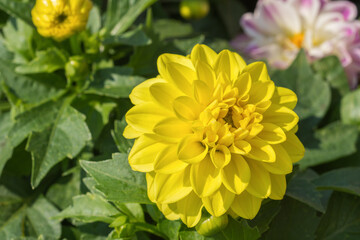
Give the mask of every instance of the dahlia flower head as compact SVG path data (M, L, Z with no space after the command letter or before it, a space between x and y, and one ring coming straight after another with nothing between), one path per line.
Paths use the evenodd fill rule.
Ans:
M84 30L86 26L90 10L92 9L92 2L89 0L37 0L35 5L31 12L33 22L36 27L39 34L45 37L51 37L58 41L61 41L71 36L77 32Z
M293 163L298 161L304 156L304 147L295 134L299 118L293 110L298 99L292 90L275 86L269 77L264 62L257 62L247 65L237 53L224 50L218 54L205 45L196 45L188 57L172 54L162 54L157 61L159 76L145 81L133 89L130 98L134 105L125 116L128 124L123 133L126 138L136 139L128 157L130 165L134 171L146 172L148 198L153 201L169 220L181 219L189 228L195 226L199 221L204 207L212 215L216 217L228 214L235 217L240 216L247 219L253 219L259 210L262 200L266 198L283 199L286 187L285 175L292 172Z
M254 59L266 59L271 66L283 69L289 66L296 56L300 48L304 48L310 61L333 55L338 56L343 66L348 77L348 81L351 88L356 88L360 71L360 21L355 20L357 13L357 9L355 5L348 1L306 0L259 0L255 9L254 13L247 13L242 16L240 23L246 35L240 35L233 40L232 44L236 49Z

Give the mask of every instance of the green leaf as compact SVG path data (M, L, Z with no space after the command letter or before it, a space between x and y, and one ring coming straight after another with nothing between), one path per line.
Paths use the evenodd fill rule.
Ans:
M115 201L114 203L117 208L124 214L129 217L130 221L137 222L145 222L144 213L141 204L135 203L120 203Z
M316 73L321 75L320 76L329 82L331 86L339 91L342 96L350 91L347 77L344 71L344 69L338 57L336 56L328 56L323 58L322 58L312 63L312 66Z
M254 219L249 222L250 226L259 228L258 229L261 234L265 232L269 229L269 226L274 218L279 212L281 208L280 205L280 201L270 201L263 204L262 205L259 212Z
M53 102L55 101L50 101L29 110L20 114L15 117L15 123L11 129L8 134L8 138L9 138L12 146L16 146L22 142L32 131L41 131L50 125L54 122L62 105L62 101Z
M313 240L315 237L315 232L320 220L316 212L313 208L309 207L304 204L290 198L285 198L281 203L281 210L273 220L268 231L264 235L263 239L268 240L290 239L293 240Z
M104 199L97 195L88 193L85 195L81 195L73 197L73 206L68 207L56 216L57 219L72 218L84 222L93 222L98 221L105 222L110 224L116 218L111 216L119 214L118 210Z
M179 235L180 235L180 240L203 240L206 238L195 231L181 231Z
M340 122L335 122L315 132L315 139L314 146L306 148L305 155L303 159L299 163L300 167L303 169L310 166L314 166L332 161L344 156L350 155L356 151L356 143L358 135L356 126L349 125L345 125Z
M108 45L121 45L138 46L142 46L151 44L151 39L147 37L147 36L144 32L141 27L137 27L136 29L126 32L120 35L112 36L110 36L104 39L103 44Z
M334 192L330 200L328 208L326 213L322 218L316 233L317 237L316 240L355 240L359 239L360 233L360 198L356 196L343 193Z
M344 123L352 124L360 126L360 89L358 89L354 91L347 94L342 98L340 112L341 110L341 118Z
M331 94L329 84L316 77L315 76L308 62L304 51L300 51L297 57L288 69L276 72L272 75L272 79L279 85L283 87L289 88L297 94L298 102L294 110L299 115L300 119L305 119L311 117L315 117L314 126L324 116L330 104Z
M98 138L105 125L109 123L109 116L110 114L116 106L116 103L112 102L113 101L106 100L101 97L85 95L79 98L77 98L73 104L74 107L86 116L86 122L91 132L92 137L95 141Z
M11 90L14 95L18 98L22 100L26 103L39 104L58 97L65 93L66 81L57 75L48 73L38 74L29 75L29 76L17 74L13 69L13 66L1 59L0 60L0 81L3 81Z
M240 221L238 221L230 217L229 218L228 226L226 228L216 235L212 237L206 238L205 239L221 240L225 239L226 240L238 239L245 240L255 240L259 238L260 237L260 233L257 227L251 228L244 219Z
M191 51L196 44L201 44L205 40L205 36L203 35L199 35L199 36L191 38L185 39L175 39L173 42L174 46L178 49L185 55L187 55L191 53Z
M150 202L147 196L147 191L145 178L145 174L133 171L129 165L126 154L118 154L113 154L113 159L99 162L83 161L79 162L84 170L95 179L98 184L97 188L105 194L107 199L111 201L116 201L126 203L150 203Z
M60 69L64 68L65 64L66 64L67 60L66 56L59 50L56 48L49 48L49 49L42 51L36 52L36 56L33 60L28 63L19 66L15 68L15 72L22 74L30 74L48 72L46 73L51 73L59 69Z
M112 4L109 4L108 10L108 12L112 13L110 20L109 19L110 24L104 26L109 27L111 27L111 23L115 22L117 24L112 28L108 28L108 30L110 30L111 35L117 35L122 33L126 31L143 11L157 1L155 0L142 0L128 1L130 0L124 1L115 1L119 3L117 3L113 0L114 1L110 1L115 4L115 8L114 9ZM122 12L121 10L122 15L118 15L115 11L119 8L121 8ZM110 6L111 8L110 10L109 8Z
M139 84L145 80L145 78L138 76L130 76L127 74L121 74L124 70L121 68L115 67L113 68L101 69L96 72L94 77L95 81L91 83L90 87L86 91L86 93L99 95L102 96L106 96L116 98L128 98L129 95L134 87Z
M133 145L134 140L130 139L126 139L123 135L124 130L127 124L125 121L125 119L121 120L123 121L116 120L114 123L114 129L111 133L115 142L117 146L117 147L121 153L128 153L131 148Z
M337 169L327 172L319 177L318 179L314 180L314 184L320 189L329 189L337 191L340 191L360 196L360 167L351 167L347 168Z
M0 175L7 161L12 155L13 147L10 142L8 138L8 133L12 127L13 123L10 117L10 113L0 113Z
M92 34L96 34L100 30L101 26L101 15L99 7L95 5L93 5L93 7L90 11L86 29L89 29Z
M175 38L184 37L190 35L193 31L192 27L190 24L184 23L183 22L172 19L162 19L155 21L153 25L153 29L156 34L159 34L159 36L161 40L171 38Z
M168 238L170 240L178 240L179 238L179 231L181 227L181 223L178 221L171 221L166 219L162 221L161 221L158 225L159 230L165 234Z
M323 206L322 201L322 196L321 192L317 191L316 185L312 183L312 180L317 178L318 174L313 171L307 169L306 171L298 173L293 177L291 179L289 183L286 191L286 195L292 197L292 198L304 203L320 212L325 213L326 206Z
M81 176L80 172L81 168L79 167L74 167L76 168L72 169L65 173L63 175L57 182L51 185L46 194L47 199L48 199L61 209L65 209L67 207L71 205L73 197L81 194L80 188L81 182Z
M27 24L32 25L32 22L30 12L31 7L32 9L32 4L27 2L16 1L12 0L0 0L0 9L1 9L8 13L8 14L21 19L27 23Z
M24 204L22 207L13 212L11 216L6 221L1 224L0 225L0 239L7 240L11 240L18 237L22 236L22 225L26 211L26 207Z
M61 225L59 222L52 219L59 211L44 197L39 197L30 208L27 209L27 216L29 220L31 225L35 231L38 236L42 234L45 239L56 239L60 238L61 232Z
M55 121L52 125L40 132L33 132L30 137L27 146L27 150L31 152L33 161L31 181L32 186L36 187L54 165L62 160L66 157L73 158L80 152L85 145L87 141L91 140L91 134L85 122L85 117L75 109L65 104L59 112Z

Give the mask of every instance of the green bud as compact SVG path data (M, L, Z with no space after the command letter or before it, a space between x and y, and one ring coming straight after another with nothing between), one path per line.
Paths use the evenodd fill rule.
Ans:
M210 7L208 1L209 0L182 0L180 4L180 15L185 19L200 19L205 17L208 13L210 9Z
M228 216L225 214L219 217L209 216L211 217L203 217L198 224L197 223L196 229L198 233L204 236L212 236L216 234L227 227L228 223Z
M67 78L72 81L78 81L82 80L86 78L89 72L89 69L88 64L86 60L83 56L72 56L66 64L65 67L65 73Z

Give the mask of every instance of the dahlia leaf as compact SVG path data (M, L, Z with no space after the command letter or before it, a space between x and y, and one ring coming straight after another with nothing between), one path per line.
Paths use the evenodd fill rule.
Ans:
M19 66L15 68L15 72L22 74L30 74L46 72L49 73L56 71L56 70L64 68L67 61L66 56L61 51L56 48L50 48L44 51L40 51L36 53L36 57L31 61L25 64Z
M311 182L319 176L315 172L308 169L304 172L297 173L290 181L287 188L286 195L303 203L325 214L326 207L325 203L321 200L327 197L327 201L329 196L329 192L323 191L319 191L316 189L316 185Z
M129 139L124 138L123 135L124 130L127 124L126 123L124 118L122 121L120 121L116 120L114 123L114 129L111 133L115 142L117 146L119 151L122 153L127 153L132 146L134 141Z
M97 188L106 195L107 200L128 203L150 203L150 202L147 196L147 190L146 186L145 175L141 173L135 172L129 166L126 154L117 153L113 155L113 159L99 162L81 161L80 163L83 169L97 181L96 189Z
M10 117L10 113L4 113L0 114L0 176L2 171L2 170L5 165L7 161L11 156L12 155L13 147L7 137L8 133L12 127L13 123Z
M51 99L57 98L64 94L65 92L66 83L63 78L58 75L50 73L46 73L27 75L22 75L18 74L14 71L15 65L9 63L1 59L0 60L0 79L10 90L14 95L25 103L37 104L45 102Z
M104 222L109 224L115 220L115 215L119 214L119 212L114 206L109 203L102 197L91 193L87 193L86 195L78 195L73 198L73 205L67 208L58 214L54 217L59 220L66 218L72 218L84 222L92 222L99 221Z
M171 221L166 219L162 221L158 224L158 226L159 230L165 234L168 238L170 240L178 240L179 238L179 232L181 227L181 223L178 221Z
M331 197L327 211L322 218L316 233L317 237L317 240L323 239L330 240L343 240L341 239L355 240L359 238L360 232L360 197L344 193L335 192Z
M360 196L360 167L351 167L347 168L342 168L333 170L325 173L312 182L316 185L318 189L329 189L343 192Z
M338 57L336 56L329 56L318 60L312 63L312 66L316 74L320 74L320 76L328 82L329 82L331 86L339 91L342 96L350 91L348 82L347 77L344 71L344 69Z
M0 0L0 8L9 14L15 17L17 17L21 19L27 23L27 24L32 25L32 22L30 13L29 9L31 9L32 4L27 2L23 2L10 0Z
M349 124L360 125L360 89L359 89L345 95L342 99L341 102L341 109L340 107L341 118L343 122Z
M113 67L115 68L111 68L101 69L96 72L94 77L95 81L91 83L90 87L86 91L86 93L99 95L102 96L106 96L116 98L127 98L131 92L134 87L144 81L144 78L139 76L129 76L131 73L131 69L125 68Z
M57 163L61 161L66 157L73 158L80 152L85 145L87 141L91 140L91 135L85 121L85 116L80 113L75 109L65 104L59 112L54 123L42 131L38 132L33 132L30 137L26 149L32 153L33 165L32 169L31 184L35 188L45 176L50 169Z
M299 116L301 120L312 117L314 117L313 121L313 125L316 125L322 118L325 114L330 104L331 96L330 85L318 77L315 76L308 62L304 51L300 51L297 57L289 68L283 71L277 71L272 75L272 79L280 86L289 88L295 92L298 98L298 103L294 110Z
M313 240L315 237L315 232L318 225L321 219L317 216L317 211L310 207L296 200L289 198L285 198L281 203L281 209L280 211L273 220L270 225L270 229L263 235L263 239L270 240L280 239L303 240Z
M192 27L190 24L184 23L183 22L171 19L161 19L156 21L155 20L153 28L155 32L155 33L159 34L160 39L176 38L180 37L184 37L190 35L193 31Z
M358 136L358 130L356 126L349 125L345 125L338 121L330 124L327 126L315 132L315 139L303 142L307 143L307 144L304 158L299 162L300 167L304 169L311 166L314 166L333 161L341 157L349 155L356 151L356 143Z
M110 22L114 22L117 24L112 28L108 28L108 29L111 33L111 35L117 35L122 33L128 29L142 12L152 5L152 4L156 2L156 0L136 0L137 1L116 1L120 3L115 3L118 7L122 8L121 11L123 14L119 16L117 12L116 13L117 8L109 9L109 12L113 14L112 15L113 19L110 19ZM115 2L115 1L111 1L111 2ZM108 5L111 6L111 4Z
M51 204L46 198L40 196L33 204L32 206L27 209L27 217L29 220L32 227L38 236L42 234L45 239L55 239L60 238L61 232L61 223L53 219L53 215L54 216L59 213L56 207Z
M142 46L151 44L151 40L145 33L140 26L135 29L127 32L120 35L110 36L104 39L103 44L108 45L121 45L138 46Z

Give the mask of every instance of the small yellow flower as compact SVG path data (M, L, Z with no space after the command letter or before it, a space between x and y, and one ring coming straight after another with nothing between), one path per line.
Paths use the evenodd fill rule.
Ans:
M45 37L51 37L58 41L61 41L69 37L75 33L81 31L85 29L90 11L92 7L92 2L89 0L37 0L35 5L31 12L34 25L36 26L39 33L40 34Z
M247 65L238 54L225 50L217 54L205 45L196 45L188 57L171 54L164 54L159 57L157 64L160 75L139 85L131 92L130 99L135 106L126 113L127 126L123 135L128 138L137 138L129 155L129 162L133 170L146 172L148 198L155 203L168 219L174 220L180 218L189 227L195 226L200 220L203 206L211 215L218 217L227 214L253 219L259 210L262 200L266 198L283 199L286 187L285 175L292 172L292 163L300 160L304 154L304 147L296 136L298 117L293 110L297 102L297 97L291 90L275 86L269 77L264 62L257 62Z

